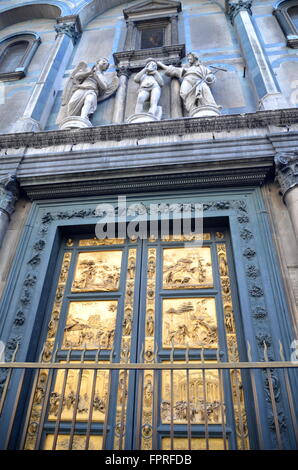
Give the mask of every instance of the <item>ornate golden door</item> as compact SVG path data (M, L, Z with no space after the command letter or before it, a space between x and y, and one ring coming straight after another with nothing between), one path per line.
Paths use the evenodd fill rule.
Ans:
M168 237L157 240L100 240L83 236L65 240L60 254L45 329L45 337L40 359L50 367L42 369L32 378L32 392L25 425L22 447L28 449L219 449L248 448L248 437L241 375L239 371L230 372L216 369L199 369L200 364L237 360L239 338L241 334L240 320L237 314L237 298L231 287L232 264L228 258L228 234L224 231L211 230L204 234L201 245L190 237ZM197 369L186 368L184 364L197 364ZM53 363L60 365L51 369Z

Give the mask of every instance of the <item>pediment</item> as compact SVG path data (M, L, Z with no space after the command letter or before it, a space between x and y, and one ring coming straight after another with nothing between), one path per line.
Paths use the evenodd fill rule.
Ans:
M157 13L161 13L164 11L172 10L177 12L181 11L181 2L170 0L148 0L139 3L133 6L123 10L124 16L126 18L135 15L150 14Z

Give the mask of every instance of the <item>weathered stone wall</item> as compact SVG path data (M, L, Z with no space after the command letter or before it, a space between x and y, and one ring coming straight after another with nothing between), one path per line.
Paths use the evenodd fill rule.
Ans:
M272 235L276 244L280 262L282 273L287 291L290 306L293 317L293 323L297 325L297 335L298 333L298 258L297 243L289 215L288 210L281 197L279 185L274 183L263 186L263 194L267 205L272 227Z
M24 111L33 89L39 79L40 74L42 67L46 60L55 41L55 33L54 29L55 19L33 19L31 20L18 23L7 27L0 30L0 41L8 36L12 35L17 32L33 32L38 34L41 39L41 43L37 49L27 70L26 76L19 80L1 82L0 99L0 133L5 133L10 132L14 123L23 116Z
M11 215L11 220L2 245L0 255L0 298L1 298L5 285L6 285L11 266L15 256L18 243L23 231L31 204L27 199L19 199L16 205L15 212Z

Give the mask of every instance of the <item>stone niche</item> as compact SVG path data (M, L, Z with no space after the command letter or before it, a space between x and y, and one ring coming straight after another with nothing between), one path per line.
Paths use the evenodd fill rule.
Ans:
M145 1L124 10L123 13L126 24L125 39L123 45L123 50L113 54L118 73L122 79L120 86L119 94L126 95L125 102L115 103L116 109L113 121L117 122L126 121L133 110L137 89L134 79L135 75L145 67L148 58L152 58L165 64L178 66L185 55L185 44L179 44L178 26L181 3L176 1L160 0L154 1ZM182 116L182 107L180 102L179 89L175 84L175 80L170 81L164 78L165 85L162 90L161 100L162 112L162 119L165 119ZM128 92L122 93L121 87ZM180 107L177 111L177 101ZM175 102L175 107L171 104Z

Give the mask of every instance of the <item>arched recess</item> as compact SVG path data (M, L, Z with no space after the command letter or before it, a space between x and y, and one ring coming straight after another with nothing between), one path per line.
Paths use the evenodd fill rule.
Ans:
M26 71L35 52L41 41L38 33L25 31L23 32L18 32L1 39L0 44L0 80L16 80L22 78L26 75Z
M276 5L274 11L273 9L273 14L276 18L286 38L287 42L287 46L293 48L298 48L298 0L283 0Z
M108 10L118 6L122 4L126 6L128 3L132 3L136 0L129 1L125 0L94 0L89 3L79 7L72 13L79 14L82 26L85 26L96 17L101 14Z
M4 11L0 12L0 30L4 28L13 24L38 18L56 19L60 16L63 16L69 13L68 7L59 2L55 3L41 3L43 2L33 3L8 9Z

